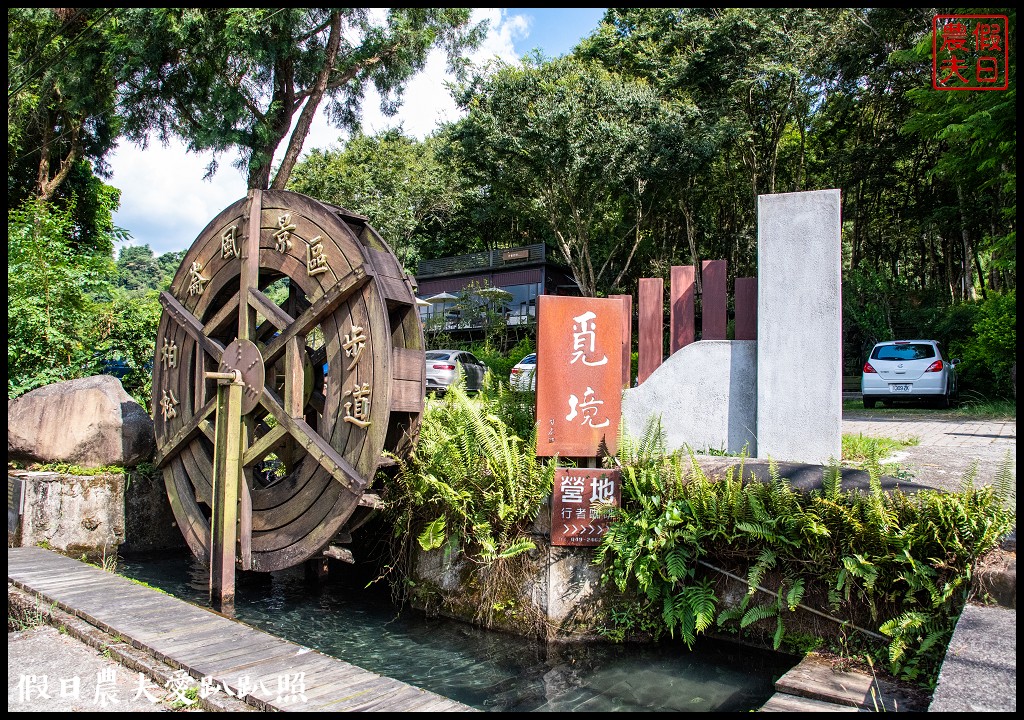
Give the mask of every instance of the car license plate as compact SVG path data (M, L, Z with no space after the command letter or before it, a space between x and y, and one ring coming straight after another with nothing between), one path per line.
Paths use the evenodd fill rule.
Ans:
M911 393L912 384L890 384L889 389L890 393Z

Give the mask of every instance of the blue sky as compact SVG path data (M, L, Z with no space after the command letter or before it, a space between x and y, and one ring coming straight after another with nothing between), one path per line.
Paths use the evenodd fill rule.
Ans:
M529 34L523 38L514 40L515 51L521 56L538 47L549 57L556 57L569 53L580 39L588 35L597 27L607 8L510 8L505 11L511 15L522 16L531 19Z
M121 206L114 219L116 225L128 231L134 245L148 244L156 254L187 249L217 213L246 194L246 181L241 172L232 166L235 155L223 155L218 158L219 170L210 181L202 180L212 156L189 153L177 142L165 147L153 140L145 151L130 143L122 143L109 160L114 175L108 182L122 191ZM473 20L488 19L490 28L485 44L472 58L479 64L494 56L513 63L537 47L550 59L566 54L583 38L595 30L604 14L605 8L477 8ZM439 122L457 120L457 110L447 93L437 91L446 77L440 56L428 62L426 70L408 86L403 111L394 119L383 118L371 96L364 101L364 132L373 133L401 122L406 133L421 138L432 131ZM315 123L304 145L304 151L337 147L345 140L321 118Z

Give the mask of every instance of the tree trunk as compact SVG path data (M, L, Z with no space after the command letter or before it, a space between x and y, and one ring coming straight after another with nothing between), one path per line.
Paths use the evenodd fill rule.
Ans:
M318 77L306 100L295 129L292 133L287 150L272 185L273 189L282 190L286 188L291 173L299 157L304 141L308 134L317 110L326 90L329 78L337 60L341 31L341 14L339 10L334 10L331 15L330 34L325 53L324 64Z
M972 267L972 259L974 251L967 223L964 192L961 183L956 184L960 215L963 256L962 260L963 274L963 296L965 300L976 300Z

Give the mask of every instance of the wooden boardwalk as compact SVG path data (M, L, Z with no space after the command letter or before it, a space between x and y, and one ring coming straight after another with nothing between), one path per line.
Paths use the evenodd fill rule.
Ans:
M276 637L215 612L191 604L92 566L39 547L8 548L8 581L16 587L83 620L111 635L116 636L176 669L184 669L191 677L232 694L260 711L340 711L467 712L475 709L431 692L368 671L316 651Z
M925 698L859 670L836 671L829 660L812 653L804 657L800 663L780 678L775 684L777 692L759 711L766 712L923 712L929 707Z

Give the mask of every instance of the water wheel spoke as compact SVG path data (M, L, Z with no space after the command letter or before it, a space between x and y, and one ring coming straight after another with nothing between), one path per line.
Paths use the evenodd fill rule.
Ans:
M170 318L176 322L198 345L219 364L222 359L224 347L220 342L211 338L205 333L203 324L172 295L165 291L160 294L160 302Z
M277 425L253 443L245 452L243 456L242 463L243 467L249 467L265 458L274 448L289 433L283 425Z
M238 293L235 293L212 317L208 319L204 326L203 331L207 336L216 336L224 329L228 322L233 319L237 312L239 297Z
M281 331L279 335L268 343L264 352L264 360L267 364L274 362L283 351L288 342L297 337L305 337L315 326L319 324L343 302L368 283L372 276L364 267L360 266L350 271L315 301L288 327Z
M249 293L249 304L265 316L268 322L272 324L278 331L283 330L294 322L294 319L261 291L254 288L250 288ZM262 331L263 326L259 327Z
M312 364L314 368L322 366L326 360L327 350L326 344L311 352L309 356Z
M199 432L204 431L203 424L209 425L207 419L214 411L217 405L216 398L212 398L200 411L191 417L185 425L162 445L158 448L154 461L155 467L160 468Z
M336 480L345 488L353 493L360 494L367 483L350 463L343 458L336 450L307 423L302 418L293 418L288 414L269 388L264 388L260 401L303 449Z
M322 415L324 411L326 400L325 395L318 391L314 390L310 395L307 406L319 414Z

